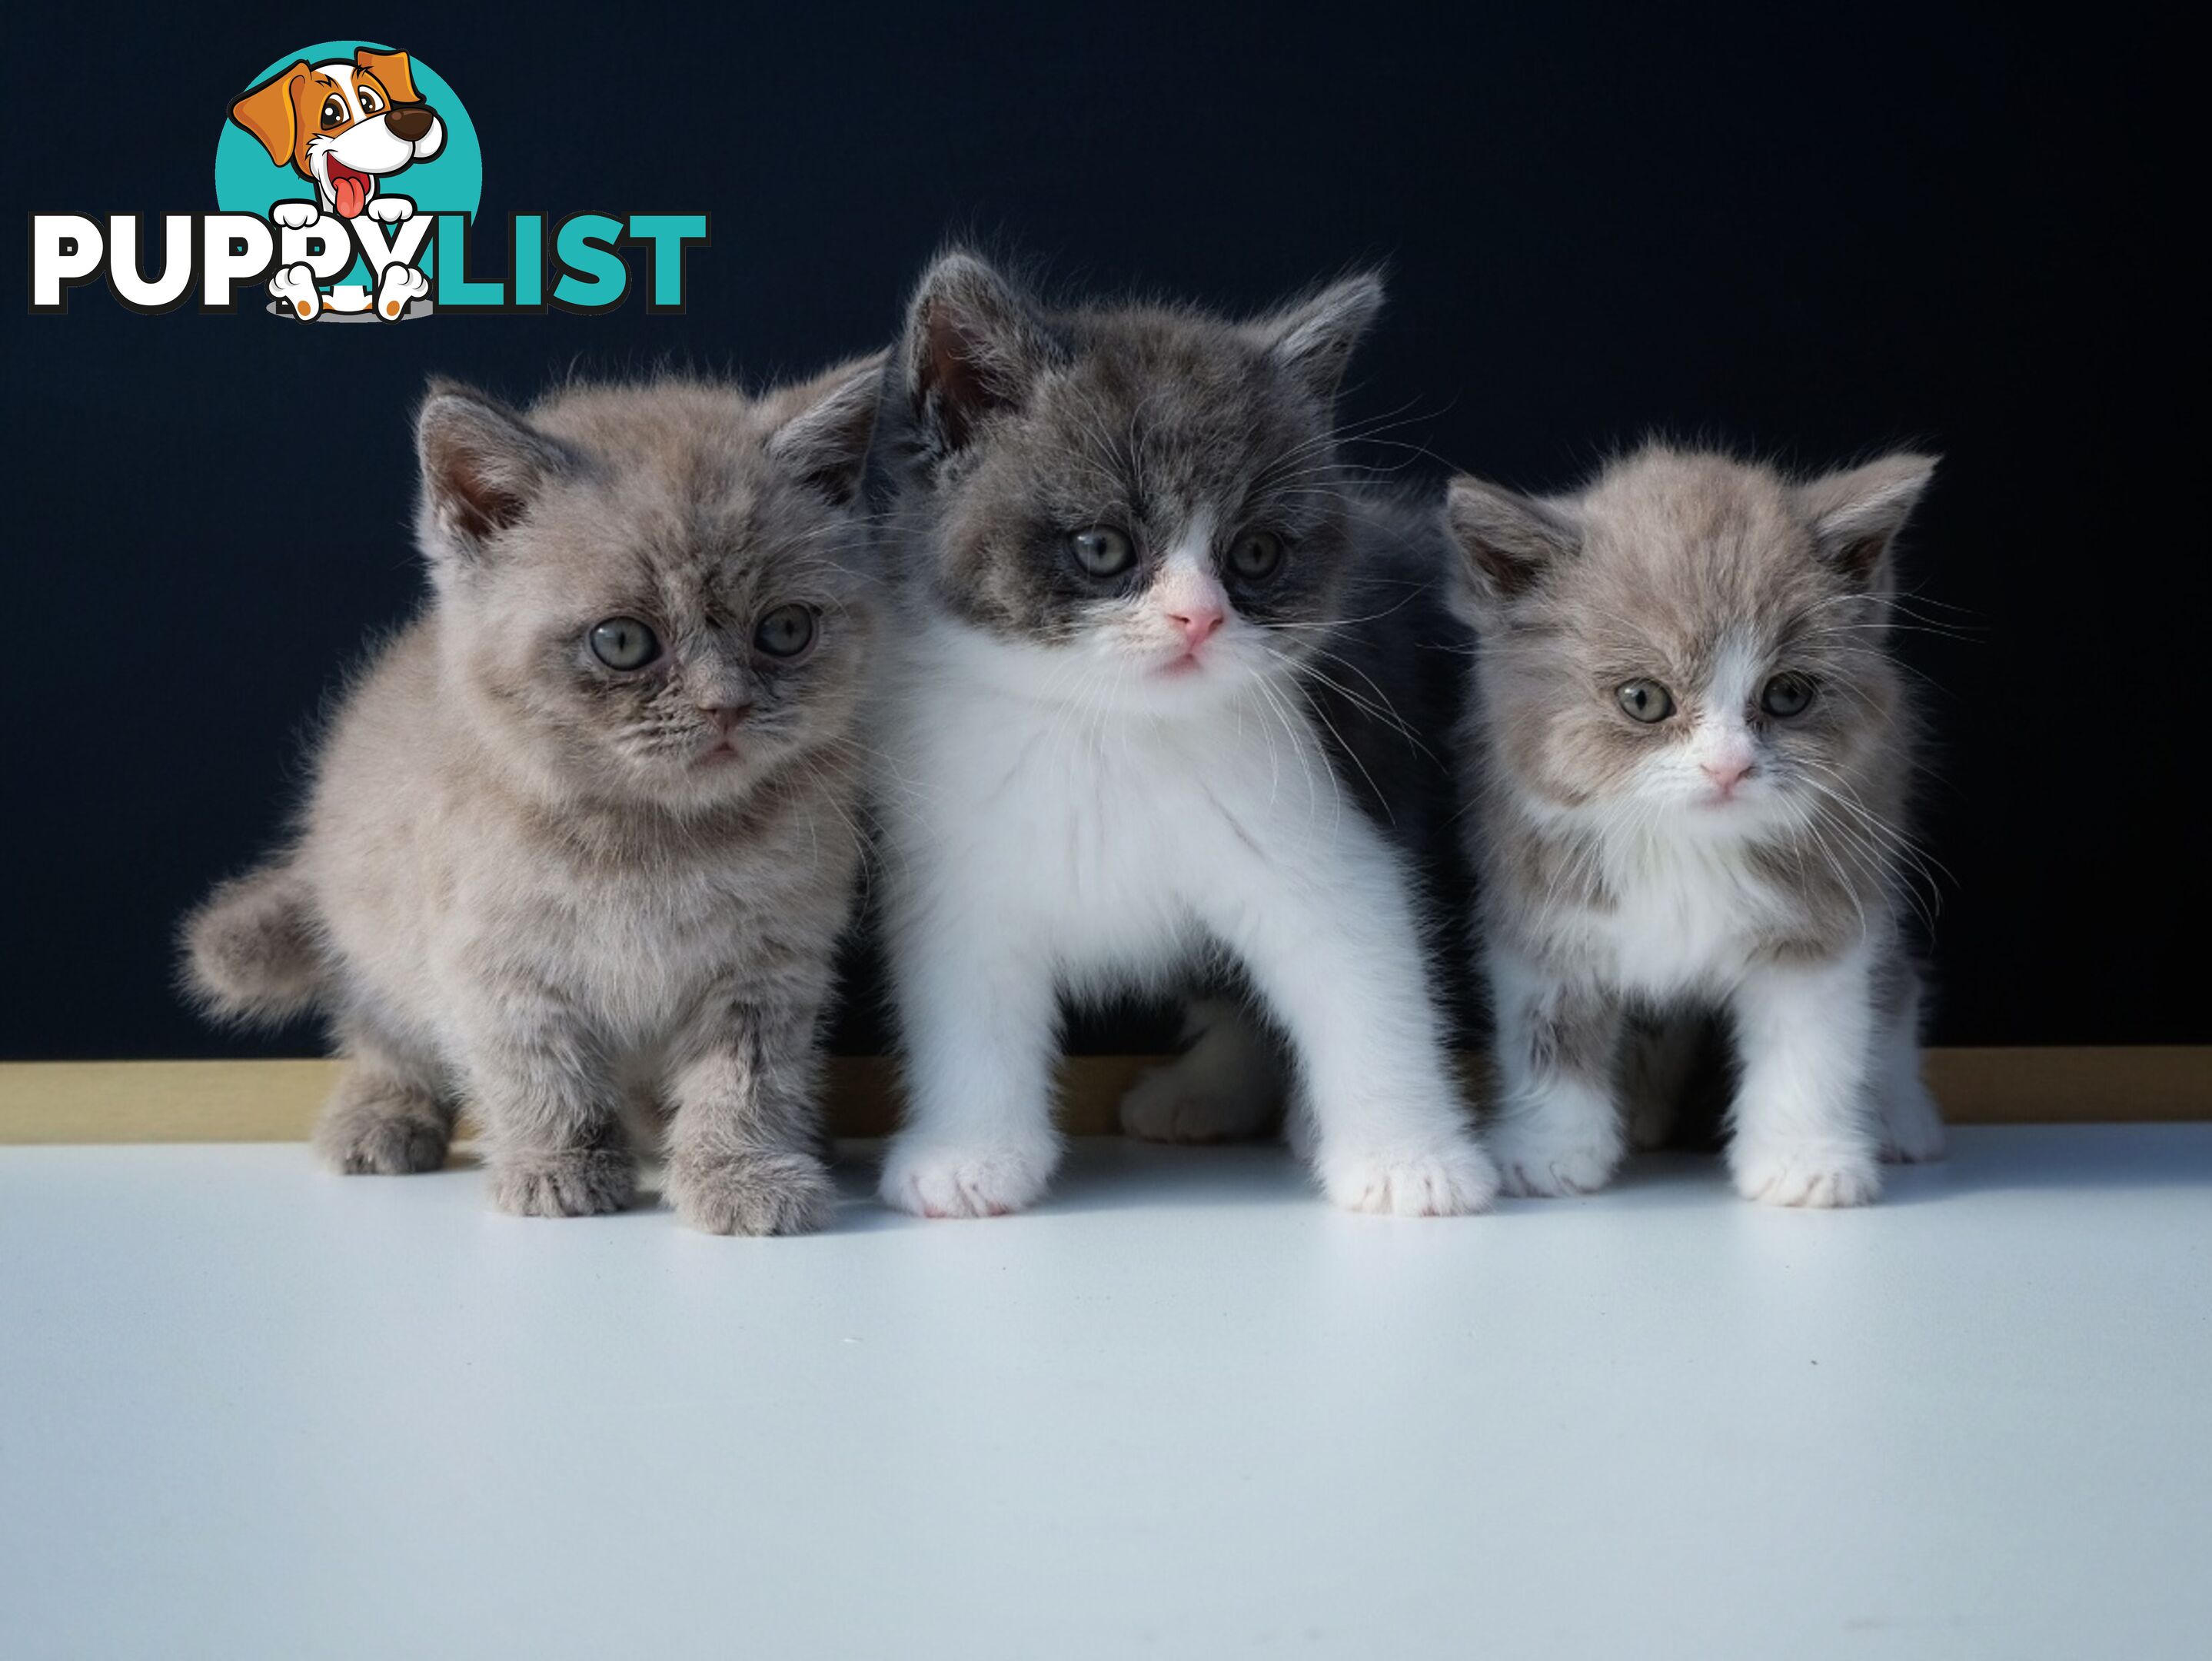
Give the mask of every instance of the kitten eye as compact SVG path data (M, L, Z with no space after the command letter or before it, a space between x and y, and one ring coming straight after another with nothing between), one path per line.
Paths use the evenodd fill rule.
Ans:
M1674 710L1674 700L1666 688L1654 681L1639 679L1623 684L1617 689L1616 697L1623 710L1640 723L1653 724L1667 719Z
M1229 562L1233 574L1249 581L1262 581L1273 574L1281 563L1285 551L1281 538L1271 532L1250 530L1239 538L1230 551Z
M1800 714L1809 706L1814 697L1815 685L1808 677L1796 673L1782 673L1767 681L1761 695L1760 706L1766 713L1778 718L1787 719Z
M592 627L587 638L591 651L605 666L621 671L631 671L647 666L660 655L661 645L657 636L645 623L633 618L619 617L602 621Z
M763 617L755 630L754 642L760 650L775 658L789 659L801 654L814 642L817 619L810 607L797 603L777 607Z
M1126 571L1134 561L1134 550L1129 536L1117 529L1097 527L1069 535L1066 546L1082 570L1095 577L1110 577Z

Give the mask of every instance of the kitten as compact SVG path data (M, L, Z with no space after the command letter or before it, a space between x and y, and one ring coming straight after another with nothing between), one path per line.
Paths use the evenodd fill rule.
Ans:
M1168 307L1048 311L979 259L950 253L922 281L888 376L870 489L886 514L912 615L882 729L901 770L885 794L887 947L912 1096L908 1122L889 1149L880 1189L890 1205L928 1216L997 1214L1038 1199L1059 1157L1049 1101L1061 997L1179 989L1194 972L1233 967L1285 1037L1298 1080L1293 1127L1329 1197L1355 1209L1428 1214L1480 1210L1493 1196L1496 1174L1468 1128L1425 964L1407 860L1371 817L1389 756L1419 753L1344 660L1353 621L1389 612L1448 580L1449 550L1393 544L1386 519L1350 491L1331 423L1340 374L1382 298L1377 280L1359 277L1246 326Z
M1491 1140L1509 1191L1543 1196L1588 1191L1610 1179L1624 1154L1624 1073L1671 1088L1688 1069L1683 1012L1716 1007L1730 1018L1738 1064L1728 1159L1739 1192L1774 1204L1860 1205L1879 1193L1878 1157L1932 1159L1942 1151L1941 1118L1920 1077L1917 1030L1921 989L1903 926L1911 848L1904 822L1914 731L1902 671L1889 649L1896 536L1932 475L1932 459L1901 453L1802 484L1724 457L1653 447L1610 466L1580 496L1534 500L1464 477L1450 485L1446 518L1466 555L1467 603L1480 638L1467 744L1476 797L1469 837L1483 870L1480 924L1494 1009L1501 1103ZM1666 1018L1656 1034L1626 1050L1625 1021L1632 1013Z
M459 1104L481 1116L494 1204L520 1215L580 1215L621 1209L635 1192L630 1125L667 1128L669 1196L687 1223L716 1233L776 1233L821 1226L835 1205L819 1144L817 1031L857 872L858 714L880 623L857 485L878 393L879 356L759 399L703 381L569 389L520 415L463 387L434 386L416 423L422 486L417 531L433 589L424 612L380 650L345 694L320 749L301 830L276 860L221 887L185 925L188 980L211 1013L240 1019L323 1010L349 1067L314 1130L317 1149L343 1172L417 1172L442 1164Z

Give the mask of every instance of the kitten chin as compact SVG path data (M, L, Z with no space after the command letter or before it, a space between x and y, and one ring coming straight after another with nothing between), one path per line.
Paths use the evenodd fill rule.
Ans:
M1650 1097L1684 1011L1717 1008L1729 1015L1739 1063L1728 1158L1745 1196L1782 1204L1851 1205L1876 1197L1880 1158L1929 1159L1942 1151L1940 1120L1918 1073L1919 981L1905 928L1919 863L1907 826L1915 727L1891 639L1895 541L1936 464L1905 453L1803 482L1725 457L1654 447L1611 465L1578 495L1534 499L1468 478L1452 484L1444 517L1464 556L1461 605L1479 635L1463 761L1475 794L1469 846L1483 873L1478 930L1496 1019L1500 1101L1494 1140L1510 1190L1536 1195L1583 1191L1609 1181L1624 1154L1624 1066L1638 1084L1635 1117L1647 1137L1669 1114ZM1655 1016L1659 1027L1627 1048L1630 1013Z
M929 1215L988 1215L1040 1197L1058 1158L1048 1093L1061 997L1191 983L1210 990L1225 964L1282 1034L1298 1082L1292 1117L1330 1197L1354 1208L1428 1214L1480 1209L1496 1184L1465 1123L1428 970L1413 874L1423 828L1448 820L1449 778L1419 737L1451 658L1440 597L1451 557L1430 520L1364 496L1336 453L1334 399L1344 364L1382 300L1376 279L1355 277L1250 324L1168 307L1048 308L979 259L951 253L925 277L890 368L872 484L918 620L903 638L881 727L902 775L886 793L887 942L912 1090L909 1122L888 1153L881 1191L890 1204ZM1191 1075L1158 1085L1180 1104L1163 1121L1133 1100L1139 1120L1189 1135L1249 1133L1269 1115L1247 1090L1218 1087L1222 1057L1270 1050L1264 1035L1223 1033L1193 1055Z
M522 1215L579 1215L622 1208L635 1188L630 1125L667 1125L670 1196L687 1222L717 1232L781 1232L821 1226L835 1203L819 1151L817 1031L859 860L860 715L881 629L868 529L856 496L881 374L873 358L757 398L706 381L570 387L521 413L461 386L434 386L416 420L422 486L417 532L431 572L429 604L352 682L320 745L301 828L278 858L218 891L185 924L187 981L210 1013L242 1020L319 1008L349 1065L314 1135L321 1155L343 1172L399 1173L442 1164L459 1108L481 1122L494 1204Z

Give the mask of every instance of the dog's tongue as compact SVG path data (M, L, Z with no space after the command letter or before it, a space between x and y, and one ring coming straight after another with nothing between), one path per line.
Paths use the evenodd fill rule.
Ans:
M364 208L367 198L367 180L364 175L352 170L342 171L334 167L331 170L331 183L337 209L340 216L349 219L359 216Z

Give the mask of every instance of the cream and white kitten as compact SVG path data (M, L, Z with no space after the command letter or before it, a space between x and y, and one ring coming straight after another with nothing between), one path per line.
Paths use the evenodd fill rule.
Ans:
M1942 1151L1942 1122L1918 1071L1920 982L1902 927L1913 853L1904 824L1913 741L1903 672L1891 653L1894 538L1932 475L1932 460L1904 453L1801 484L1727 458L1654 447L1609 467L1580 496L1536 501L1466 478L1453 482L1446 516L1467 557L1468 613L1480 635L1466 761L1478 795L1468 832L1484 876L1479 925L1495 1012L1501 1100L1491 1141L1509 1192L1548 1196L1594 1189L1612 1177L1625 1152L1624 1111L1663 1123L1667 1103L1624 1102L1628 1079L1662 1089L1679 1082L1680 1022L1704 1010L1727 1015L1739 1061L1728 1160L1743 1196L1784 1205L1855 1206L1877 1196L1880 1158L1929 1159ZM1659 1017L1658 1036L1632 1052L1626 1024L1632 1013Z
M928 1216L978 1216L1018 1209L1042 1196L1060 1153L1050 1107L1063 998L1181 989L1212 965L1233 965L1286 1038L1295 1078L1291 1128L1329 1197L1349 1208L1410 1214L1463 1214L1490 1203L1496 1172L1471 1134L1426 970L1407 860L1369 811L1349 704L1321 702L1346 619L1392 611L1419 557L1354 497L1336 456L1332 408L1343 364L1382 298L1376 281L1359 277L1249 326L1163 307L1048 312L979 259L956 252L939 260L919 289L879 414L878 483L913 616L878 739L897 764L884 795L888 944L911 1092L910 1118L888 1152L881 1192L891 1205ZM1425 586L1448 581L1449 551L1434 550Z

